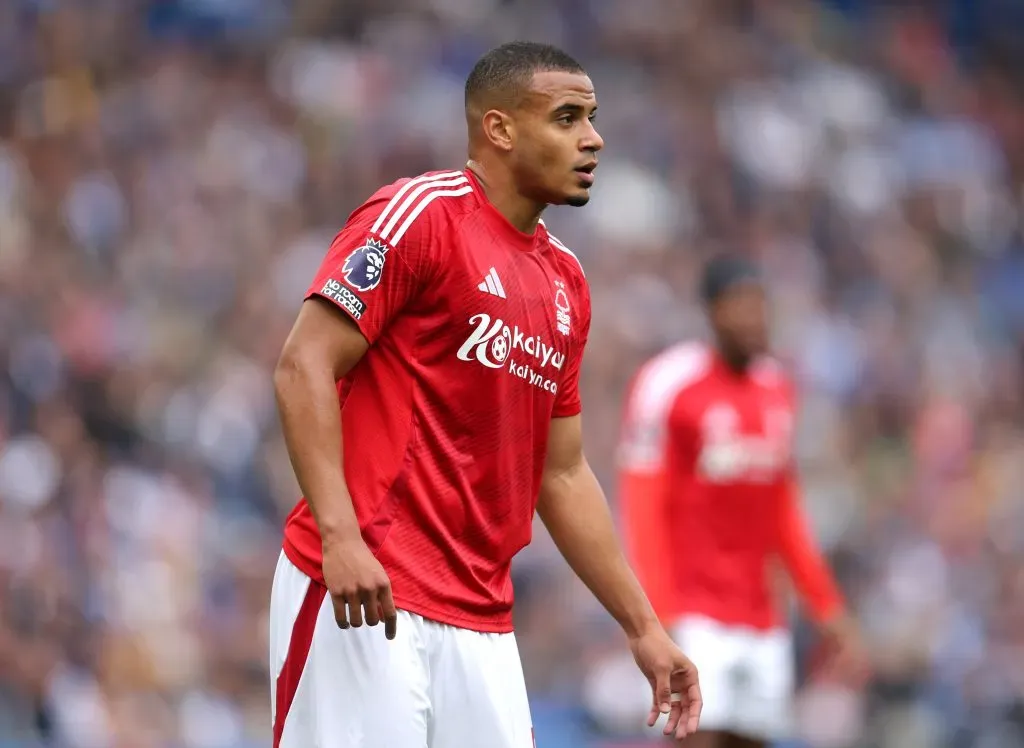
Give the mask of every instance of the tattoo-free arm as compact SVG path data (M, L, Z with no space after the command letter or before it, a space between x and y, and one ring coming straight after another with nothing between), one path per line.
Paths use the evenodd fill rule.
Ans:
M639 637L653 625L659 625L654 612L636 577L628 564L618 539L604 493L583 453L581 418L577 416L552 419L547 457L537 510L559 550L574 571L631 638Z
M342 430L336 383L362 358L368 348L368 343L353 322L320 297L313 297L303 303L295 324L285 343L274 374L274 385L286 446L301 490L306 498L325 543L338 539L359 538L360 531L345 480L342 464Z

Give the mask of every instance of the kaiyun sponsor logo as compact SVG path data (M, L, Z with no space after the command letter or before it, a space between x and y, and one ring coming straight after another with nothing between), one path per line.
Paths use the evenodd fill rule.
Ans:
M543 371L549 367L560 371L565 363L565 355L544 341L540 336L532 335L515 325L509 327L501 318L493 318L484 312L469 318L469 324L475 328L460 348L457 355L460 360L478 362L492 369L506 368L509 373L551 393L557 393L557 382Z

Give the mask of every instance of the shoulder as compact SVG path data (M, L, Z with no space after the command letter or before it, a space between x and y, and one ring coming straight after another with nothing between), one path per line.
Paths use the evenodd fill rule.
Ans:
M642 366L635 377L628 404L631 415L640 418L653 418L665 416L683 394L704 380L710 370L712 356L707 346L701 343L688 342L675 345L650 359Z
M646 362L636 374L627 402L619 458L621 465L633 470L651 470L660 468L673 427L677 405L683 393L705 379L710 366L711 356L706 346L698 343L684 343L669 348Z
M415 238L422 239L444 233L450 229L453 219L471 207L471 201L466 199L474 192L473 185L462 171L438 171L398 180L381 188L362 204L349 218L347 225L358 224L376 238L393 247Z
M795 399L795 385L781 362L776 358L769 356L764 356L755 363L751 369L751 378L758 386L771 391L782 393L788 398Z

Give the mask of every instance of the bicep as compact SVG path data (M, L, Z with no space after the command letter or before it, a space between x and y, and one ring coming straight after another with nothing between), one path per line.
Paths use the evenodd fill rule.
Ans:
M299 366L310 368L329 369L336 381L344 377L366 353L370 345L353 319L323 297L314 295L302 304L296 320L285 342L278 366L280 371Z

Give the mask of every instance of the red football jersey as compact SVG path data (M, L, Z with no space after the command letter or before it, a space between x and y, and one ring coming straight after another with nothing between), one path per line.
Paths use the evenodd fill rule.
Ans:
M780 366L767 359L742 375L728 368L713 349L701 344L684 344L669 349L646 363L635 378L627 402L620 454L620 503L628 542L636 570L661 617L668 620L686 614L701 614L725 623L766 629L779 624L768 572L770 558L780 556L816 618L825 618L836 612L840 599L832 578L808 534L798 502L791 450L794 427L794 393Z
M366 355L338 386L342 419L344 472L364 538L391 578L396 606L434 620L479 631L511 631L510 561L529 542L552 418L579 414L578 378L590 321L590 296L578 259L541 224L532 235L517 231L487 200L480 184L469 170L428 174L384 187L354 212L335 239L307 295L327 298L353 319L371 345ZM302 499L286 521L284 551L297 567L322 583L322 541L307 503Z

